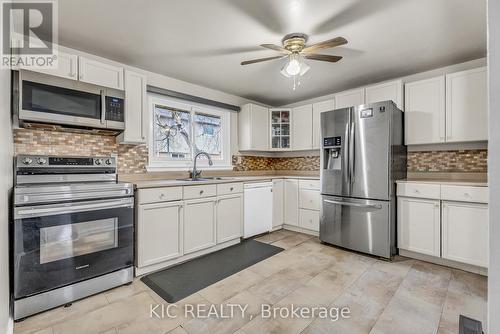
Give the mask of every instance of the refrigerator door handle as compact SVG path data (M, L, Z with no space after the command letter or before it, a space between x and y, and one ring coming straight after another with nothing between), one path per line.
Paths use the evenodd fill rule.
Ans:
M350 186L350 176L349 172L350 168L350 150L349 150L351 138L350 137L350 129L349 127L350 123L346 123L345 130L345 136L346 142L344 146L345 146L345 150L343 160L344 165L343 170L343 174L346 175L347 181L347 182ZM350 194L350 187L349 185L348 194ZM349 116L349 120L350 122L350 118Z
M355 147L355 140L354 142L355 136L355 123L353 122L352 121L351 125L349 143L349 158L350 162L349 171L349 178L350 184L354 183L355 178L354 177L355 157L355 151L354 153Z
M325 203L334 204L348 206L363 208L379 209L383 209L381 205L371 204L364 204L347 202L330 200L325 199L323 200Z

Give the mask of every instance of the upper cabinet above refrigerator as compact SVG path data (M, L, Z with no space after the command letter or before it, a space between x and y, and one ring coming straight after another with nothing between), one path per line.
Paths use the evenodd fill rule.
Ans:
M368 104L385 101L392 100L396 105L399 109L403 110L403 85L402 80L396 80L373 85L369 86L365 88L365 103Z

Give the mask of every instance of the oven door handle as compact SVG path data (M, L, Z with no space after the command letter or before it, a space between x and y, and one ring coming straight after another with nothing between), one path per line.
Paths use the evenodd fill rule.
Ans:
M128 198L124 199L105 201L99 201L87 202L78 204L70 203L45 206L40 206L22 207L16 208L14 213L15 219L20 219L30 217L37 217L71 213L87 211L92 211L100 209L107 209L129 207L134 207L133 198Z

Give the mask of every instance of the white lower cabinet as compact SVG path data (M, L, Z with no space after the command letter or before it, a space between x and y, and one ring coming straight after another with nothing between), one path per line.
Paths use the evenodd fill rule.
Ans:
M309 230L319 232L319 211L315 210L303 209L299 209L299 227Z
M295 226L298 226L298 179L285 179L284 186L284 224Z
M183 205L181 201L140 205L137 216L138 220L137 225L137 262L138 267L143 267L172 259L182 255L182 242Z
M437 263L451 266L475 272L483 272L481 268L488 268L488 245L489 241L488 224L488 187L427 183L409 183L399 183L397 187L398 199L397 225L398 237L398 247L404 255L419 258L418 254L431 256L423 260L429 260L433 257L440 258Z
M217 198L213 197L185 201L183 238L184 242L184 254L188 254L197 251L216 245L215 225L216 221L216 213L215 211Z
M216 230L217 236L217 244L238 238L242 236L242 229L243 199L243 194L236 194L234 195L228 195L222 196L217 199L217 213L216 218L217 226Z
M284 183L282 179L273 180L273 216L272 225L273 229L283 225L284 215Z
M442 231L443 235L442 244L442 254L443 258L484 267L488 267L488 206L483 204L443 201L443 212Z
M400 197L398 199L398 248L406 250L434 256L438 257L441 256L440 247L441 242L440 225L440 201L436 200Z

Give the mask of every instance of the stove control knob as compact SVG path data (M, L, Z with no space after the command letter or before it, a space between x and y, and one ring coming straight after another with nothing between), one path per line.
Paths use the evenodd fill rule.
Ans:
M102 165L103 162L102 159L95 159L95 164L98 165Z
M26 158L23 158L22 163L26 165L30 165L32 163L32 159L28 157L24 157Z
M37 162L39 165L43 165L46 164L47 160L44 158L39 158L38 157Z
M112 164L112 160L110 159L106 159L105 163L107 164L105 165L111 165Z

